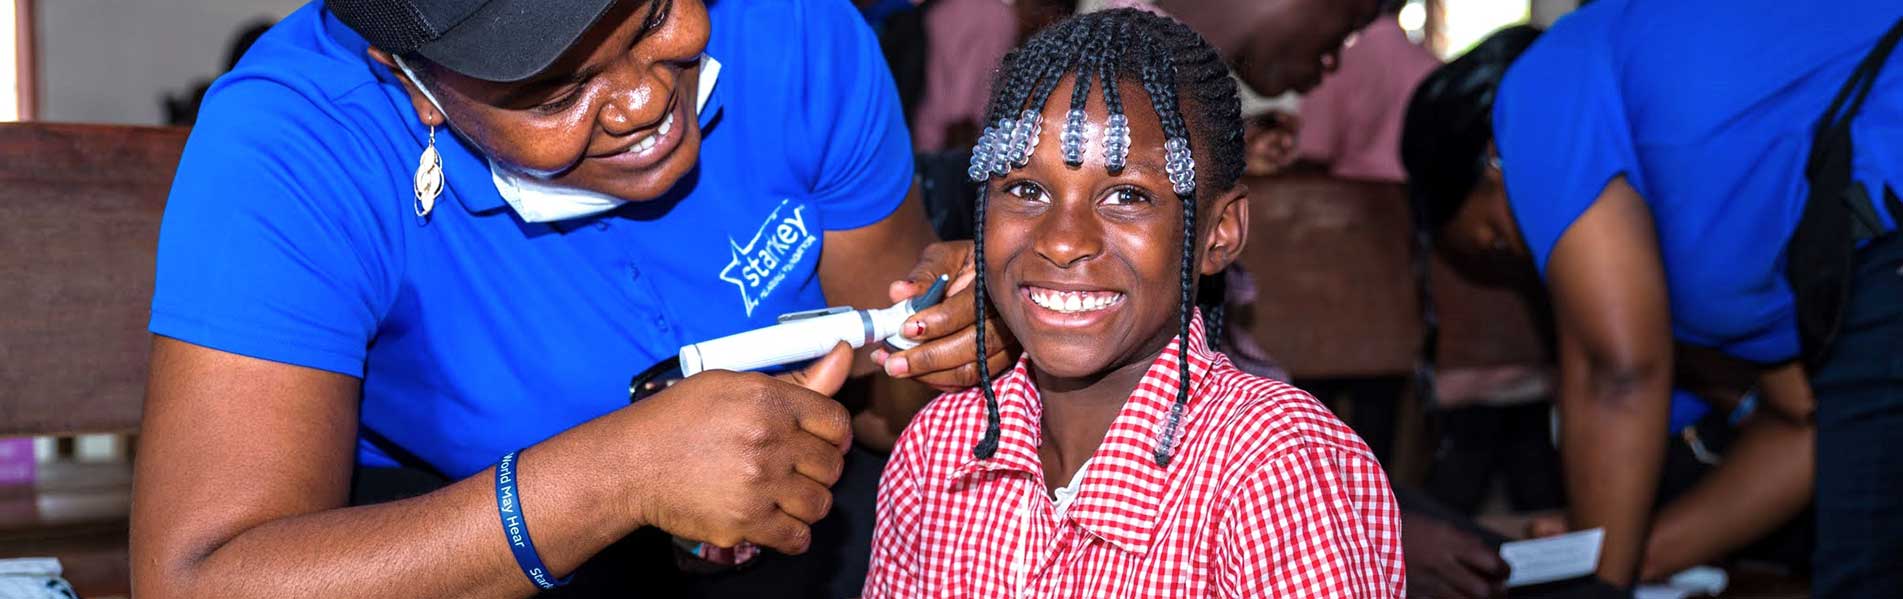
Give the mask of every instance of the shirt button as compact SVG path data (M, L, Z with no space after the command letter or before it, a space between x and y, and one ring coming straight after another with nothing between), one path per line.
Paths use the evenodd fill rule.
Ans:
M604 220L598 220L593 224L597 230L607 230L609 227L609 223Z
M671 329L670 325L666 319L657 315L654 319L655 324L658 329L664 332L672 330Z

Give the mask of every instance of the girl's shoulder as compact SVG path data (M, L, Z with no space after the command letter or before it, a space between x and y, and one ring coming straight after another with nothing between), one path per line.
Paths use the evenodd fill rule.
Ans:
M971 446L982 436L986 422L986 399L979 388L975 387L958 392L943 394L932 400L917 413L905 428L897 444L905 447L908 454L922 456L948 451L963 441L964 453L969 453Z
M1338 452L1373 460L1374 456L1364 440L1311 394L1288 383L1245 373L1220 359L1205 382L1204 401L1198 404L1195 427L1202 443L1222 447L1211 454L1221 456L1226 468L1267 463L1280 457L1312 450L1334 453Z

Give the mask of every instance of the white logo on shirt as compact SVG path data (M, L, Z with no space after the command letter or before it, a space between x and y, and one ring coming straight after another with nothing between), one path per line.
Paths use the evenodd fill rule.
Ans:
M733 259L720 274L720 279L733 283L739 288L746 314L750 317L755 308L772 293L819 239L808 227L804 215L805 205L794 206L788 211L789 200L784 199L766 218L751 240L743 246L728 237Z

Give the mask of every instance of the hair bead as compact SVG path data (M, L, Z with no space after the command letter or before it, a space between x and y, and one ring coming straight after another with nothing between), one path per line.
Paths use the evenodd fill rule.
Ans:
M1038 112L1027 108L1021 112L1012 133L1010 146L1012 150L1012 165L1016 167L1026 166L1040 138L1042 117Z
M1185 196L1193 196L1195 189L1195 175L1194 171L1195 163L1186 138L1171 138L1165 143L1166 159L1166 171L1176 193Z
M1085 112L1081 109L1072 109L1067 113L1065 122L1060 136L1061 150L1064 160L1068 165L1077 166L1082 164L1084 155L1085 137Z

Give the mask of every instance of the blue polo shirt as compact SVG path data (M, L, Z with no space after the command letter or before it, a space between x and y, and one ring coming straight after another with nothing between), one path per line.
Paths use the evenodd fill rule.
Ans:
M1622 175L1651 207L1667 279L1675 337L1689 344L1717 348L1747 361L1776 362L1797 356L1799 349L1792 297L1784 278L1784 247L1800 218L1808 187L1804 174L1813 126L1854 67L1903 13L1897 0L1840 0L1824 4L1786 0L1598 0L1561 19L1509 69L1495 99L1494 127L1511 207L1542 272L1557 241L1614 177ZM1851 129L1855 142L1854 175L1874 200L1884 225L1893 231L1898 220L1881 206L1886 186L1903 193L1903 52L1892 55Z
M777 314L825 306L817 274L826 232L867 226L888 216L904 198L912 179L910 145L890 74L864 21L847 0L720 0L708 3L713 32L706 53L723 65L700 119L705 134L697 167L664 197L597 216L548 224L525 223L499 196L485 160L454 135L437 132L448 187L427 221L412 214L412 173L428 136L408 97L387 69L367 58L365 41L315 1L284 20L255 44L238 67L212 86L182 159L162 224L150 331L222 351L362 378L359 464L426 466L453 477L470 476L503 455L626 405L629 377L688 343L773 323Z

